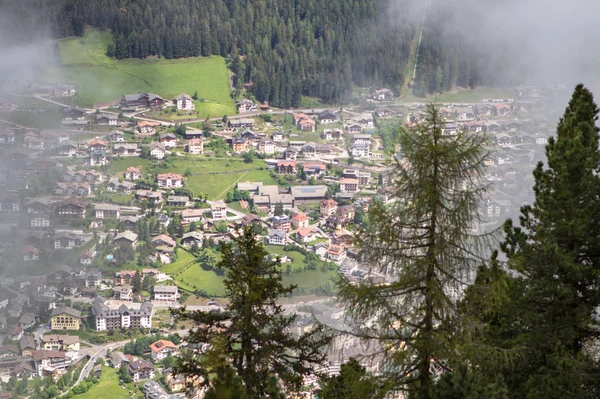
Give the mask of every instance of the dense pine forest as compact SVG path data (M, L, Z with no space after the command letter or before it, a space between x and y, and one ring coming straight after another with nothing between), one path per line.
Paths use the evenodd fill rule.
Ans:
M259 101L267 100L274 105L285 107L298 106L302 95L319 98L326 103L347 102L353 87L387 86L398 94L403 85L413 78L409 61L415 49L424 10L415 8L415 3L407 0L335 0L329 1L297 0L174 0L167 2L159 0L69 0L60 1L38 0L19 2L10 0L5 5L26 16L27 36L44 26L55 37L83 35L85 24L113 32L113 41L107 48L107 54L118 59L156 56L171 58L217 55L229 57L235 77L235 86L238 91L245 85ZM465 45L465 37L447 30L443 21L459 12L455 5L439 6L428 8L416 79L413 86L418 96L448 90L457 86L468 87L496 83L496 74L482 72L490 69L472 48Z

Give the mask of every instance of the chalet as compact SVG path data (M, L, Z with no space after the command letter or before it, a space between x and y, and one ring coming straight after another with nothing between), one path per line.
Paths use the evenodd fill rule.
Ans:
M64 218L85 218L86 208L87 204L83 201L73 200L67 200L69 201L62 202L57 206L58 212L59 217Z
M137 246L137 234L134 233L130 231L127 230L123 232L116 235L114 239L114 246L119 247L123 245L128 245L134 248Z
M194 139L202 139L203 137L203 132L200 130L186 130L183 137L187 140Z
M151 357L154 362L157 362L176 352L177 346L170 341L164 340L158 340L150 345L151 353Z
M15 142L15 135L13 131L2 129L4 130L0 130L0 144L11 144Z
M91 265L93 260L96 256L96 252L95 248L92 249L83 251L80 256L79 259L81 265ZM86 280L86 285L87 283L87 278Z
M256 122L253 118L237 118L229 121L229 126L233 128L239 129L240 128L250 128L254 126Z
M477 115L482 116L491 116L493 113L494 108L490 105L484 104L480 105L476 105L474 108Z
M118 124L118 115L110 114L100 114L96 116L96 120L97 124L102 125L117 126Z
M342 137L342 131L339 129L325 129L322 134L322 138L328 141L340 141Z
M86 115L85 110L81 108L74 106L63 109L63 117L61 123L64 125L87 125L88 121Z
M270 107L267 101L265 101L259 106L260 110L260 111L264 112L269 111Z
M351 144L351 149L350 154L351 152L352 157L359 158L369 158L373 155L369 144L353 144L352 146Z
M120 271L115 273L115 276L114 283L116 286L131 285L133 281L133 279L137 272L132 270L122 270Z
M336 123L338 120L337 116L329 110L324 110L326 111L323 111L318 114L319 120L319 121L322 125L333 124L331 123Z
M108 164L108 158L106 152L106 150L102 149L89 149L88 156L84 159L84 163L89 166L103 166Z
M39 260L39 251L38 249L30 245L23 248L22 252L23 260L26 261L32 261Z
M242 153L247 151L248 149L248 142L245 138L241 137L234 137L231 141L232 151L235 153Z
M309 176L319 176L323 175L326 171L326 167L325 163L319 162L305 162L303 165L303 169L305 173Z
M156 133L156 127L161 125L160 124L159 122L147 121L143 120L139 122L138 123L137 128L139 133L143 135L152 135Z
M29 225L31 228L35 228L42 229L50 227L51 222L50 220L50 216L47 214L36 214L32 216L31 216L29 220Z
M332 261L337 263L341 263L342 262L346 259L347 255L347 253L344 247L339 245L331 244L330 244L328 249L327 250L327 258Z
M135 187L135 183L128 181L122 181L122 182L117 179L111 179L107 186L107 190L110 191L116 192L127 195L131 193Z
M296 161L291 161L279 160L277 164L277 172L281 174L296 174L297 172L296 165Z
M356 123L351 123L347 125L345 125L344 130L348 133L361 133L363 129L362 126Z
M201 221L204 216L204 214L205 210L201 209L186 209L181 212L181 216L182 222L188 223Z
M165 188L179 188L183 187L183 176L179 174L171 173L163 173L156 176L156 180L158 187Z
M359 183L358 179L346 178L342 178L339 183L341 192L355 193L359 191Z
M113 296L116 300L125 301L129 301L133 300L133 291L131 286L127 285L121 285L123 286L113 287Z
M268 234L267 240L270 245L279 245L283 246L287 244L287 235L286 231L283 230L269 229Z
M307 243L317 238L315 230L312 228L306 227L302 227L297 230L296 233L297 238L303 243Z
M175 134L171 133L164 133L166 134L161 134L159 137L159 142L165 146L167 148L172 148L176 146L177 146L177 138Z
M301 151L304 156L308 158L313 157L316 155L316 143L307 143L302 146L302 147Z
M315 132L316 128L316 121L310 118L304 118L306 119L302 119L297 122L297 128L302 131L305 132Z
M503 147L508 147L512 145L513 144L511 136L505 133L499 133L495 136L498 146Z
M166 148L164 144L160 143L152 142L154 143L150 143L149 148L150 154L152 158L158 159L160 160L165 158L167 151L166 153Z
M173 207L185 207L187 206L189 202L189 198L186 196L169 196L167 199L167 205Z
M308 228L309 224L309 218L303 213L297 213L292 219L292 225L295 229L304 228Z
M335 200L331 199L327 199L320 202L320 214L323 216L330 216L335 214L338 208L338 204Z
M271 139L275 142L280 142L285 141L285 135L283 132L279 131L272 134Z
M200 138L196 138L194 139L190 139L187 143L187 152L191 154L202 154L203 152L203 140Z
M121 207L118 205L106 203L100 203L94 205L94 214L95 218L100 219L118 219L120 215L120 211Z
M495 107L496 112L498 116L503 116L510 115L512 112L511 106L508 104L496 104Z
M256 112L258 109L255 103L251 100L247 99L242 99L244 100L237 101L236 103L238 110L239 113L241 113Z
M107 135L107 140L112 143L119 142L124 142L125 140L125 136L123 132L117 131L119 132L114 132Z
M119 144L114 144L112 152L114 156L138 156L142 153L140 149L136 143L123 143Z
M280 216L274 216L272 219L272 225L273 229L278 230L289 231L291 228L291 223L289 217L286 215L282 215Z
M265 154L270 155L275 153L275 146L274 142L267 139L264 139L259 142L258 148L259 152L261 152Z
M225 202L221 200L217 201L213 201L211 205L211 208L212 218L216 220L222 220L227 218L227 208Z
M53 249L71 249L79 247L85 242L84 238L80 236L70 232L62 232L54 235L53 240Z
M177 96L176 96L173 102L178 110L188 111L192 111L195 109L195 105L194 101L192 97L186 94L181 94Z
M153 93L140 92L140 93L125 95L122 99L120 105L122 109L134 109L156 107L162 106L164 104L165 100L161 97Z
M393 92L390 90L385 88L381 88L379 89L374 91L370 96L371 99L377 101L389 101L393 100Z
M135 361L128 364L128 371L134 382L138 382L144 380L153 379L155 375L155 371L153 366L145 360L140 359Z
M295 161L297 157L299 150L293 147L289 147L284 150L283 155L284 160L289 161Z
M336 212L336 215L341 218L344 222L349 222L353 220L355 216L355 209L353 206L349 205L339 206Z
M180 295L178 291L178 286L171 286L155 285L154 290L154 300L157 301L171 303L176 303L180 299Z
M199 247L202 245L203 241L203 235L201 232L195 231L191 231L193 232L185 233L183 236L181 240L181 245L184 246L193 246L194 244L198 246Z
M474 112L471 107L463 107L459 108L455 109L456 120L461 121L471 121L475 119L475 115Z
M154 247L165 246L163 247L174 248L177 246L177 242L173 239L167 235L163 234L153 237L151 242Z
M127 180L135 181L140 179L142 175L142 172L140 168L134 167L129 167L125 172L123 177Z

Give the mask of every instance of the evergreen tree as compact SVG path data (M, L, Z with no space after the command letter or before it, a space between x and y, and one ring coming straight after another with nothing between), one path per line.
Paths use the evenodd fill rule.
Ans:
M517 277L510 278L503 272L488 272L486 284L504 288L502 309L489 310L489 306L474 307L473 304L485 305L491 300L480 284L475 286L467 300L466 308L482 310L477 313L469 312L485 323L480 343L518 354L520 360L495 370L484 361L481 367L489 369L489 373L503 372L512 398L550 398L570 397L587 398L599 397L600 383L596 377L600 371L598 362L590 356L589 349L600 333L596 313L600 300L598 288L600 273L600 176L600 155L598 149L599 130L596 126L598 110L591 93L582 85L578 85L557 127L557 138L551 138L546 148L548 169L540 162L534 171L534 190L536 198L533 205L522 207L519 227L514 226L510 220L505 223L506 240L502 247L508 258L508 266L517 272Z
M317 397L324 399L345 399L349 398L358 399L375 399L385 397L386 392L383 386L380 386L376 379L369 375L356 359L352 358L340 367L340 375L325 378L321 380L321 388Z
M142 276L138 269L134 275L134 276L132 280L132 287L134 292L139 293L141 292L143 288L142 283Z
M344 279L340 284L339 298L347 305L346 310L357 322L357 335L377 340L384 349L391 366L386 377L395 389L408 390L412 397L421 399L432 398L435 369L447 369L456 355L452 336L456 314L456 298L479 261L476 255L481 243L468 232L477 216L477 207L484 189L478 178L483 175L484 137L462 132L453 137L441 135L443 123L433 105L428 105L426 119L415 128L400 133L399 140L405 154L404 162L397 164L391 176L392 196L398 200L387 205L376 201L369 214L369 224L363 227L356 239L364 254L366 262L391 277L394 281L388 285L366 282L356 285Z
M280 397L280 393L274 392L274 377L280 379L286 387L297 389L303 375L310 372L315 363L320 363L326 358L322 349L329 341L320 327L298 337L291 334L289 328L295 319L296 315L285 315L282 307L276 303L279 297L290 295L294 287L282 285L281 260L272 261L261 243L255 239L256 231L248 226L230 243L223 243L221 248L222 258L217 267L225 271L226 295L229 301L226 311L220 314L200 311L190 312L183 310L174 310L176 316L195 321L199 327L190 331L188 342L202 345L207 344L234 369L250 398ZM195 352L188 352L183 355L181 364L177 369L183 374L206 379L214 366L205 356Z
M282 203L276 203L274 209L274 216L281 216L284 214L284 210L283 205Z

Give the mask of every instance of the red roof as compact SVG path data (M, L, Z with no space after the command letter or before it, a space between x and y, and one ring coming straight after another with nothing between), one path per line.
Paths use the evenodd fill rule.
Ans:
M303 237L316 233L314 229L309 227L309 228L302 227L297 230L297 234Z
M331 244L328 249L327 252L331 254L338 255L342 254L344 252L344 248L342 246Z
M30 245L27 246L22 249L22 254L35 253L33 254L39 255L39 250L36 248Z
M333 207L338 205L338 204L335 200L331 199L325 199L327 200L323 200L320 205L324 207Z
M152 344L150 344L150 347L153 352L158 352L164 350L165 348L169 348L176 349L177 347L175 344L170 341L164 340L159 340Z
M358 184L358 179L348 178L343 178L340 180L340 184Z
M291 161L279 160L277 165L279 166L277 167L284 166L291 166L296 167L296 161Z
M293 220L300 221L308 220L308 217L303 213L297 213L293 218Z
M143 120L138 123L138 126L142 127L146 126L150 126L154 127L155 126L159 126L160 124L161 123L157 122Z
M171 173L164 173L162 174L158 174L157 176L157 180L172 179L178 179L182 180L183 178L183 176L179 174Z

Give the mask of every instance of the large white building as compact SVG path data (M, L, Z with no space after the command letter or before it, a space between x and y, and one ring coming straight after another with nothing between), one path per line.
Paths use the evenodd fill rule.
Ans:
M92 302L92 311L95 323L96 329L100 331L109 330L137 328L151 328L152 320L152 302L134 303L125 303L121 301L107 300L101 297L96 297Z
M154 300L164 302L173 303L177 302L180 297L177 286L170 286L154 285Z
M176 97L175 96L175 101L174 101L178 110L183 110L190 111L195 109L195 105L194 101L192 97L186 94L181 94Z

